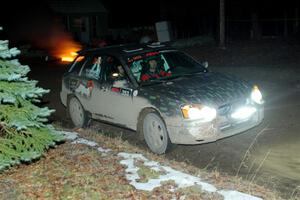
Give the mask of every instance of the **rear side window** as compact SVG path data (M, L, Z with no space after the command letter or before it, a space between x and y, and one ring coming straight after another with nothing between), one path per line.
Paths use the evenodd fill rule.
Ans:
M85 77L89 79L93 79L100 80L101 75L103 67L103 57L98 55L93 55L95 56L92 56L88 59L87 60L83 65L82 69L80 70L79 75Z
M69 72L70 72L77 75L79 74L81 69L85 64L87 62L87 58L86 60L85 56L80 56L78 57L77 57L70 69Z

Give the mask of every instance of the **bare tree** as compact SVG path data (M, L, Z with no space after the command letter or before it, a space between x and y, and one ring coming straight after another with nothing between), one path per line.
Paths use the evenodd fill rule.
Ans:
M294 30L294 34L297 34L299 30L299 9L298 4L296 4L295 11L295 15Z
M219 21L220 19L219 24L219 45L221 48L225 48L225 0L220 0L219 15Z
M288 22L287 9L285 9L284 12L284 37L287 38L288 36Z
M163 1L159 1L159 8L160 14L159 12L160 18L161 21L166 20L167 20L167 7L165 2Z
M260 25L261 25L259 22L259 18L257 13L253 12L251 15L251 22L252 26L251 31L251 35L250 33L251 39L253 39L257 40L261 39L261 29Z

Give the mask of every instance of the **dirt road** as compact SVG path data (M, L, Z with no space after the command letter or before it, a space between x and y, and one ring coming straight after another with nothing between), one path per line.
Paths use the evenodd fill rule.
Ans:
M216 48L196 47L190 48L185 50L199 60L207 60L210 64L210 70L233 74L251 82L257 83L263 92L265 100L265 120L260 126L235 136L207 144L192 146L177 145L175 149L166 155L167 158L190 163L202 169L216 170L233 175L240 175L246 179L260 183L281 191L286 198L293 197L300 194L300 79L300 45L290 44L283 42L268 41L259 43L239 43L229 44L226 50ZM57 112L51 116L51 120L58 121L67 126L69 125L69 121L65 118L65 111L62 105L60 104L59 93L62 74L68 69L63 65L58 65L50 62L46 63L41 61L28 63L32 69L30 76L34 79L39 80L42 87L51 89L51 93L46 95L44 98L46 105L57 110ZM114 127L100 123L93 123L93 127L99 127L107 133L111 132L118 135L122 134L124 138L136 143L134 132Z

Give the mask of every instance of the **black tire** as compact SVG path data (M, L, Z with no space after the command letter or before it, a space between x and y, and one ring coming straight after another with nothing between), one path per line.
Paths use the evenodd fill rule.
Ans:
M70 118L74 126L78 128L83 128L87 126L89 119L87 112L84 109L82 105L79 100L74 96L70 96L72 97L68 98L67 109L68 115Z
M142 112L139 120L138 131L141 137L142 136L143 136L147 145L152 152L156 154L163 154L167 152L171 149L172 146L165 123L161 116L160 117L159 113L152 109L148 109Z

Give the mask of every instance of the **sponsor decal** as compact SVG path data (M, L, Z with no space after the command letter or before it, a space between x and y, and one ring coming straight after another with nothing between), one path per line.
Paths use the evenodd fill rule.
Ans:
M120 91L121 95L126 96L130 96L131 92L131 90L127 89L122 89L121 87L121 93Z
M115 119L113 117L101 114L97 113L96 114L96 115L101 117L103 118L112 119L110 120Z
M94 82L91 80L90 79L87 83L87 87L90 88L92 88L93 90L94 86Z
M148 52L150 53L146 53L146 57L154 56L159 54L159 52Z
M112 92L119 93L124 96L130 96L132 92L132 90L130 89L120 88L116 87L112 87L111 90Z
M79 82L79 84L77 88L76 87L75 92L84 97L88 97L87 98L91 97L91 94L94 87L94 82L91 80L90 80L86 82L86 84L82 82Z
M69 86L71 91L73 91L78 87L80 82L78 81L80 80L74 79L69 79Z
M133 92L133 96L137 96L138 94L138 90L134 90Z
M119 93L120 92L120 88L114 87L112 87L111 91L114 92Z
M128 63L130 63L134 61L142 59L142 56L140 55L136 56L133 57L128 59Z
M135 56L134 56L130 58L128 58L128 63L135 62L133 61L141 60L143 57L143 56L139 55ZM158 52L149 52L144 55L144 58L145 58L158 55L160 53Z

